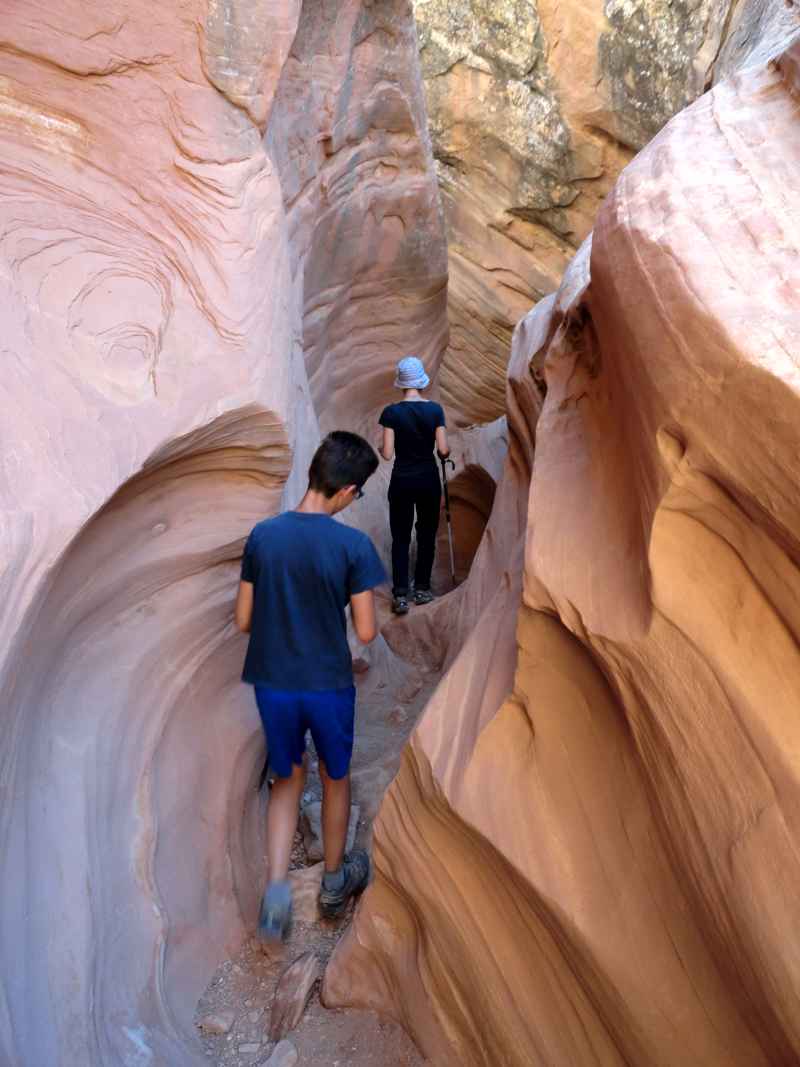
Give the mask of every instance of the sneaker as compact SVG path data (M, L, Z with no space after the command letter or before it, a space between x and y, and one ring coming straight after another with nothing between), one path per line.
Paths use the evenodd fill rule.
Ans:
M292 915L292 906L291 889L289 883L284 881L269 884L266 889L262 900L258 924L258 936L260 940L271 943L279 943L287 938L290 930Z
M324 918L331 919L340 917L344 914L349 898L357 896L366 888L370 873L370 862L366 852L359 849L345 855L343 866L344 876L342 887L336 890L326 889L324 878L319 895L319 906L320 912Z
M429 589L420 589L415 592L414 601L416 605L422 605L430 603L434 600L434 596Z
M392 603L392 613L399 615L404 615L408 613L409 609L409 604L406 596L394 596Z

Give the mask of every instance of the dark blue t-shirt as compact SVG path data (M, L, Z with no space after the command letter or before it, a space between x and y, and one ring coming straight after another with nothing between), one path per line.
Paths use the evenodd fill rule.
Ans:
M390 485L398 488L439 490L440 486L437 466L434 454L436 428L446 426L443 408L438 403L430 401L402 401L385 407L379 419L380 425L393 429L395 434L395 458Z
M369 537L323 514L290 511L255 525L247 541L242 561L241 578L254 584L254 603L249 644L242 677L245 682L286 690L321 690L346 688L353 684L352 661L347 639L345 609L351 596L382 584L386 579L384 568Z

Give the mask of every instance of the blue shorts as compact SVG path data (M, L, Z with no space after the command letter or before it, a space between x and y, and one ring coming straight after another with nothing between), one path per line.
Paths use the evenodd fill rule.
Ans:
M306 744L306 733L310 731L320 760L324 762L327 773L332 779L341 779L349 772L353 747L355 697L355 686L334 690L312 691L284 691L255 684L255 695L267 742L269 766L279 778L291 777L293 765L302 765Z

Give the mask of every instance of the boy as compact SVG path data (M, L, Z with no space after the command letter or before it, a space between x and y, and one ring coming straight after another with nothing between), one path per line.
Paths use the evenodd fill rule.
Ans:
M348 899L367 886L370 859L360 849L344 855L350 808L349 767L352 753L355 692L344 610L349 601L354 630L364 644L377 637L373 588L385 581L385 571L368 536L331 518L362 495L362 486L378 467L378 458L371 446L360 436L337 430L324 439L310 464L308 489L297 509L259 523L250 534L244 552L235 616L239 630L251 634L242 679L253 685L267 743L270 765L276 777L270 796L267 819L269 878L259 916L259 937L278 942L286 936L291 918L291 892L287 878L291 851L306 774L305 735L310 729L317 753L323 789L322 820L325 869L319 899L321 913L328 918L343 915Z

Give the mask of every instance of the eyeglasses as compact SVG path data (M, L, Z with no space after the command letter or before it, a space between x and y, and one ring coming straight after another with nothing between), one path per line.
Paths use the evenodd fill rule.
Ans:
M356 486L354 495L354 499L362 499L364 496L364 492L361 486Z

